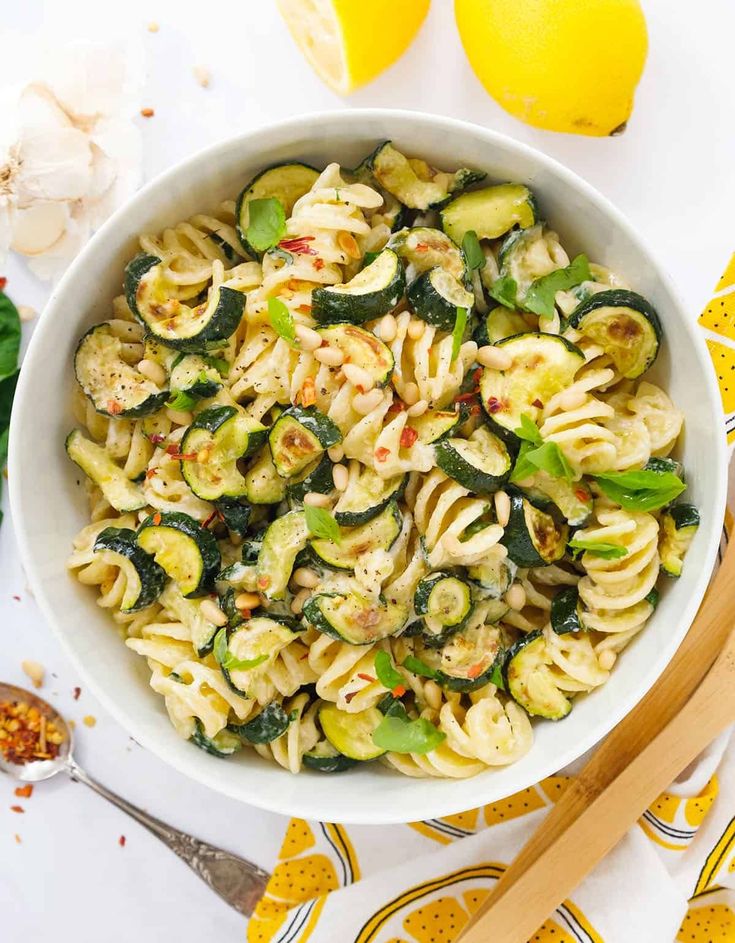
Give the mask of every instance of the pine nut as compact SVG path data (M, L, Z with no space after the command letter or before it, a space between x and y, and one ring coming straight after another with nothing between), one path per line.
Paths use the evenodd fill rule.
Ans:
M424 698L428 706L434 710L438 711L441 707L442 701L442 691L439 685L434 680L428 680L423 687Z
M397 323L395 317L391 314L386 314L379 323L379 336L385 343L389 343L393 341L397 334Z
M324 508L330 506L331 500L328 495L321 494L316 492L309 492L304 496L303 503L306 505Z
M500 348L490 345L479 348L476 355L477 362L486 367L502 371L506 370L512 365L513 357L509 352Z
M331 447L327 451L328 456L332 462L336 463L341 461L344 456L344 449L341 443Z
M163 386L166 380L167 375L165 369L159 364L154 361L147 359L143 359L138 362L137 368L140 373L158 386Z
M367 415L375 409L382 402L383 396L382 390L377 389L373 389L366 393L358 393L353 397L352 404L354 411L363 416Z
M463 343L460 348L460 354L462 359L473 360L475 359L478 351L478 346L474 340L470 340Z
M124 320L120 318L114 318L108 322L109 330L116 338L127 341L142 341L144 333L143 327L136 322Z
M299 567L293 572L292 577L297 586L304 588L314 588L319 582L319 575L313 569L306 567Z
M522 585L518 583L514 583L506 593L504 598L509 607L517 611L521 611L526 604L526 593Z
M166 410L166 415L171 421L173 423L180 426L189 426L193 420L193 416L191 412L173 409L169 407Z
M45 672L43 665L36 661L32 660L23 660L21 663L21 669L31 681L35 688L39 688L42 686Z
M309 589L304 588L295 595L290 605L291 611L298 616L302 611L304 604L311 594Z
M407 416L414 418L422 415L428 411L428 402L423 398L409 407L407 411Z
M348 363L343 365L343 372L348 381L361 392L366 393L375 387L375 380L367 370L355 364Z
M348 471L346 466L342 464L335 464L332 469L332 473L334 486L338 491L343 492L347 489L348 483Z
M426 324L420 320L413 320L408 324L407 333L408 337L413 340L418 340L424 335Z
M317 331L303 325L296 325L295 330L296 337L302 349L306 351L314 351L321 347L322 342L322 338Z
M342 351L334 347L325 346L315 350L313 354L318 361L328 366L341 366L344 362L344 355Z
M507 526L509 520L511 507L510 499L508 495L505 491L500 490L495 493L494 498L494 504L497 521L500 526L504 528Z
M244 592L237 595L235 599L235 605L238 609L245 610L252 610L259 607L261 604L260 596L256 593L250 592Z
M200 609L202 616L210 622L217 626L223 626L228 623L228 618L222 610L210 599L205 599L200 604Z
M407 406L412 406L419 402L420 396L420 392L417 384L413 382L408 382L404 388L402 398Z
M606 671L610 671L614 665L617 659L616 653L609 649L601 653L598 658L598 663L601 668Z
M560 394L557 402L561 410L566 411L577 409L584 404L587 395L585 391L580 389L570 389Z
M345 231L339 231L337 238L337 244L351 259L360 259L362 254L361 253L355 237L350 233Z

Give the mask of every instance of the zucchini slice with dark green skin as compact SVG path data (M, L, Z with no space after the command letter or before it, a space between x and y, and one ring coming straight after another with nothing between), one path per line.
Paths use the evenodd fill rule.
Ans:
M344 354L344 362L355 364L368 371L377 386L383 387L390 381L394 367L394 358L390 349L371 332L353 324L338 324L333 326L319 329L318 333L331 346L338 348Z
M77 347L74 358L75 375L82 390L98 412L114 418L135 418L149 415L161 408L168 397L168 390L163 390L122 359L122 341L112 333L109 324L105 322L93 327L83 335Z
M414 607L417 614L423 617L424 626L422 634L425 643L432 647L440 647L453 635L463 627L473 610L472 591L469 583L456 575L440 572L427 575L419 582L414 597Z
M379 318L393 309L403 297L405 289L405 279L403 267L396 253L389 249L385 249L346 284L315 288L311 294L312 314L316 321L322 324L333 324L345 322L358 324Z
M69 458L99 487L108 503L119 512L137 511L146 506L147 502L141 489L126 476L123 470L110 457L106 450L94 442L86 438L79 429L75 429L66 437L65 446Z
M171 366L169 384L172 396L178 393L184 393L199 399L209 398L215 396L222 386L222 378L220 374L203 356L196 354L183 354L176 358Z
M255 677L271 662L284 647L297 637L290 627L281 621L264 616L257 616L248 620L228 634L226 629L218 630L225 635L218 634L214 646L214 654L226 683L237 693L248 697L249 684L255 673ZM223 637L227 644L220 644Z
M349 466L347 487L340 497L333 511L337 523L344 526L356 526L367 523L379 515L390 502L399 500L403 493L408 479L407 474L387 479L381 478L373 469L353 461Z
M567 587L556 593L551 602L550 620L553 629L557 634L578 633L584 630L582 619L582 611L577 587Z
M391 501L380 514L367 522L352 528L343 528L339 545L324 538L313 539L310 543L310 552L320 564L336 569L354 570L364 555L375 550L389 550L400 534L403 520L400 510L395 502Z
M668 576L676 578L681 575L684 559L700 523L700 516L696 506L689 504L679 504L671 507L662 514L659 547L661 563L661 570Z
M136 543L136 533L132 529L109 527L101 531L95 540L94 553L103 551L112 556L115 565L125 573L126 585L120 607L123 612L133 612L151 605L159 596L166 582L166 574L153 558Z
M304 604L303 615L309 623L321 632L333 638L347 642L353 645L368 645L387 637L398 634L405 624L409 615L407 608L390 600L376 601L355 593L319 593L311 596Z
M405 263L417 276L435 267L441 267L460 282L465 276L465 266L460 249L447 235L440 230L426 227L404 228L390 238L387 247L393 249Z
M221 567L220 552L214 536L187 514L181 512L155 513L142 523L136 538L138 545L155 559L171 579L177 583L182 594L189 598L203 595L211 591L215 578Z
M562 478L555 478L543 471L538 471L533 477L531 486L522 488L516 485L512 488L524 494L532 503L544 510L552 504L556 506L569 524L576 527L584 525L590 518L593 506L593 497L587 485L582 481L571 482Z
M464 629L451 637L441 649L425 648L421 656L433 670L433 679L442 687L451 691L466 693L479 689L490 682L497 683L502 678L501 671L505 653L501 629L491 625L482 625L468 629Z
M480 383L480 393L483 406L493 428L507 442L517 441L514 430L521 425L521 415L525 413L535 423L543 407L551 397L570 385L577 371L585 363L583 351L559 335L537 332L528 332L501 340L495 345L513 356L512 365L505 371L484 367Z
M163 273L161 260L157 257L143 254L135 257L126 267L124 281L126 298L131 311L153 336L167 346L184 351L197 351L222 342L231 336L239 325L244 308L245 294L221 284L210 291L208 300L192 308L171 296L173 289L167 282Z
M501 439L481 425L467 439L457 438L447 438L437 443L435 448L436 464L449 476L465 487L476 493L491 493L500 489L505 483L510 475L513 462L506 446Z
M515 335L524 333L528 331L528 325L521 315L502 306L498 306L490 311L482 320L475 333L475 339L479 346L494 344L504 339Z
M408 288L407 298L415 314L424 321L447 333L452 331L456 320L457 308L463 308L470 312L474 304L475 298L454 276L441 267L436 267L418 276Z
M202 612L199 600L185 598L175 583L169 582L162 591L159 602L161 606L165 609L174 617L175 621L182 623L187 629L193 646L198 656L203 657L211 652L214 640L219 627L209 620Z
M353 761L367 761L375 759L384 754L385 750L377 746L373 740L373 734L383 719L381 712L375 706L356 713L348 713L339 709L333 704L323 704L320 708L318 714L319 723L325 735L336 751Z
M296 476L288 480L286 487L287 497L293 501L302 502L305 495L310 492L314 492L322 494L329 494L334 488L332 471L333 464L327 455L323 454L322 456Z
M309 165L298 162L284 162L267 168L258 173L242 190L237 199L235 212L236 226L238 236L246 252L257 259L261 254L248 243L247 232L249 221L248 205L252 200L274 198L278 200L283 207L286 218L290 216L295 202L312 188L319 176L319 171Z
M495 239L505 234L516 225L523 229L532 226L537 222L537 211L533 195L527 187L521 184L505 183L465 193L452 200L441 212L442 229L457 245L461 245L465 235L470 230L475 230L478 239Z
M228 728L252 744L260 744L272 742L284 734L291 723L290 717L279 702L275 701L265 705L258 715L244 724L229 724Z
M670 458L656 457L651 457L644 467L644 470L656 471L660 473L667 472L671 472L684 480L684 469L682 463Z
M438 442L450 435L462 421L463 417L461 410L433 410L429 409L421 416L411 418L407 424L418 433L418 442L425 444L430 444Z
M287 585L291 575L297 555L306 547L309 536L304 511L292 511L273 521L266 529L258 557L256 573L258 590L271 600L284 598Z
M505 594L512 584L516 571L516 565L508 559L492 556L478 564L468 567L467 572L469 579L479 587L483 595L495 599L500 599Z
M511 277L516 285L516 299L521 307L525 302L527 293L532 284L549 273L548 259L549 253L544 243L543 224L539 223L531 227L512 231L505 237L498 253L498 264L501 277ZM541 265L539 265L537 249L540 243L543 250L540 254Z
M566 551L570 527L565 523L557 524L552 516L537 508L530 501L514 493L511 497L511 508L509 521L505 528L501 543L508 549L508 557L520 567L539 567L548 565L562 558Z
M242 748L242 741L236 734L226 728L220 731L213 737L209 737L205 734L200 721L196 719L195 728L190 739L198 747L213 756L227 758Z
M305 408L296 406L292 406L282 412L271 428L267 437L276 470L283 478L292 478L309 466L327 449L341 441L342 437L339 429L331 419L312 406Z
M287 483L278 473L273 462L270 446L265 446L244 474L245 485L244 496L250 504L260 505L279 504L286 496Z
M662 335L662 328L657 312L647 300L637 293L621 289L612 289L593 294L576 308L569 317L569 325L601 346L609 356L623 377L633 379L644 373L656 360Z
M266 442L267 430L263 425L243 411L231 406L214 406L199 413L182 438L181 450L184 457L180 462L183 477L194 494L204 500L213 501L226 497L239 497L247 493L247 484L236 463L256 451Z
M547 655L545 638L541 630L536 630L524 636L511 647L505 662L505 674L506 688L515 701L531 716L538 716L553 720L559 720L568 715L572 707L571 702L557 686L550 668L551 660Z
M303 765L307 768L326 773L339 773L355 766L358 761L342 754L326 739L319 742L309 751L302 756Z
M251 514L251 507L247 504L243 504L234 498L224 497L214 502L218 514L229 531L240 537L244 537L247 532Z

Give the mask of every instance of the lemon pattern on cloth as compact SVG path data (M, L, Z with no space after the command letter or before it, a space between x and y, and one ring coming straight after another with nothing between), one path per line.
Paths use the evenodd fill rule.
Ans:
M733 254L716 285L714 296L708 301L699 317L699 323L703 331L717 377L726 418L726 428L728 441L731 445L735 440L735 254Z

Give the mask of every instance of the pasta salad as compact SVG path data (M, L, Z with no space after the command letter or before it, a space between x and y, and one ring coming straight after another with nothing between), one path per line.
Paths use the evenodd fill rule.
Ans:
M622 651L657 607L659 575L677 578L699 522L697 508L677 500L685 488L681 465L670 456L682 429L682 415L662 388L644 378L663 341L661 321L651 304L614 273L581 254L571 260L525 184L488 182L475 170L440 171L384 142L353 171L332 163L322 170L295 161L268 167L248 182L236 200L140 240L140 253L129 262L109 319L87 330L75 352L77 426L66 439L67 454L85 472L91 520L76 537L68 566L118 624L128 648L142 656L176 730L198 747L223 758L247 747L287 769L337 772L374 760L408 776L463 777L516 761L530 749L535 719L562 720L578 698L605 683Z

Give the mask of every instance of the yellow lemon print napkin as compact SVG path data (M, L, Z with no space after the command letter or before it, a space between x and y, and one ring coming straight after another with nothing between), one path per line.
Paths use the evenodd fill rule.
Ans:
M451 943L566 786L569 777L561 774L502 801L445 818L402 825L369 827L291 820L269 885L248 926L249 943ZM644 814L638 824L532 938L535 943L735 943L735 738L726 732ZM729 442L735 441L735 254L699 319L720 383Z

